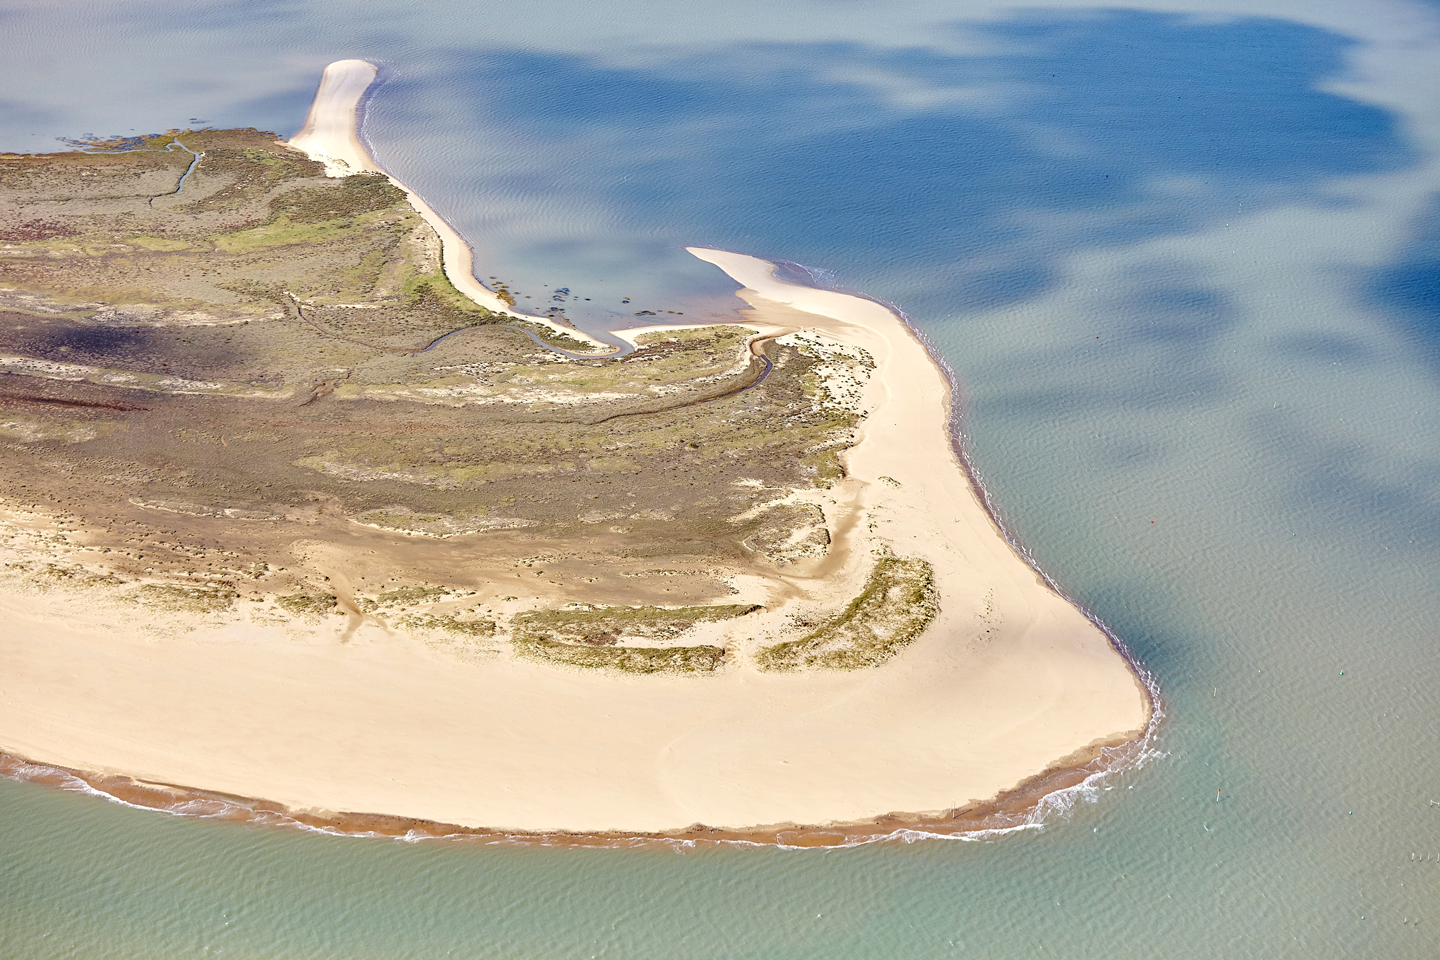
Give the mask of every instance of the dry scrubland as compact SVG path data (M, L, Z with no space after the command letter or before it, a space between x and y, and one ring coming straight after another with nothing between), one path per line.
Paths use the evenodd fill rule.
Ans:
M859 396L874 364L864 351L818 335L735 326L650 332L622 359L572 358L531 338L574 352L586 346L544 326L489 312L457 293L440 270L440 241L383 175L327 179L321 166L257 130L184 132L125 145L129 150L0 157L0 503L4 502L4 576L11 589L84 595L160 632L192 620L304 625L344 616L346 637L367 620L462 660L514 656L566 668L708 675L742 661L763 670L854 669L880 664L925 630L939 604L931 566L864 537L831 542L855 521L827 497L863 417ZM768 583L764 598L787 597L776 574L835 579L843 568L848 594L792 603L783 616L748 599L746 584Z

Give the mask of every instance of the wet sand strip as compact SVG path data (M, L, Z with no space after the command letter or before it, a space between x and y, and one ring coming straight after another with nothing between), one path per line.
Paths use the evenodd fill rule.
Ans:
M695 824L681 830L655 833L625 831L588 833L516 831L468 827L421 819L380 814L294 810L274 802L171 784L142 781L122 775L93 773L33 762L11 754L0 753L0 777L69 791L87 793L137 808L181 816L282 826L334 835L415 842L429 840L524 846L603 848L669 847L682 848L729 845L771 846L789 849L841 848L880 842L912 842L923 839L986 839L1043 825L1048 810L1046 800L1130 768L1145 752L1157 723L1153 719L1144 736L1091 746L990 800L959 806L939 816L893 813L854 823L815 825L778 824L738 830Z

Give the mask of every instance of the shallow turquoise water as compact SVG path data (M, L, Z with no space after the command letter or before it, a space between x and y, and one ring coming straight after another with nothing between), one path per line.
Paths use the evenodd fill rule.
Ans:
M48 149L54 136L158 130L200 119L294 132L325 62L347 55L382 60L387 79L370 104L366 132L381 160L435 203L476 243L481 265L543 302L562 285L578 322L613 326L643 306L709 310L731 287L679 249L691 242L805 263L821 281L899 304L957 374L966 442L1005 521L1048 573L1113 627L1159 681L1168 713L1154 757L1037 831L990 842L933 841L842 850L573 851L349 840L139 812L85 797L0 780L0 957L321 957L1433 957L1440 939L1440 665L1436 658L1440 515L1440 10L1429 4L1249 4L1247 19L1187 16L1181 4L1101 11L914 4L730 4L707 10L555 2L459 9L428 3L404 14L364 3L168 4L0 5L8 73L0 104L0 149Z

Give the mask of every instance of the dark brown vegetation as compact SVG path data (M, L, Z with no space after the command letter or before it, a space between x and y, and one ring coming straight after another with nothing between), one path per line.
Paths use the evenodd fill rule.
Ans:
M171 194L192 158L158 138L135 151L0 157L0 498L68 515L87 528L118 573L199 571L242 584L136 594L136 602L221 610L241 595L266 594L294 615L324 615L338 602L294 554L296 543L363 544L402 579L468 586L501 575L592 604L691 604L725 597L719 575L826 552L825 518L814 507L751 508L837 479L859 414L830 397L817 371L823 359L799 346L764 345L772 370L762 383L743 327L655 335L625 359L574 360L550 352L457 293L442 274L439 240L384 177L324 178L321 167L256 130L181 132L178 139L204 156L178 193ZM721 655L696 647L667 660L643 647L592 643L530 620L527 652L584 666L601 654L646 671L718 667ZM488 637L494 624L442 618L413 625ZM659 560L687 576L646 578ZM539 567L522 556L558 558ZM422 558L415 537L434 544Z

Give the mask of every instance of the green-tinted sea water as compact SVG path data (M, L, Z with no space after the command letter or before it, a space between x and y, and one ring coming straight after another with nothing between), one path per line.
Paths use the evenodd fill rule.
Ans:
M55 137L213 124L297 129L326 61L364 55L386 65L365 124L374 152L474 240L481 267L542 298L561 285L593 300L577 321L599 328L624 321L619 298L708 305L731 287L680 249L691 242L803 263L817 282L876 295L901 307L956 376L964 442L1006 526L1046 573L1114 630L1159 684L1166 717L1144 762L1051 807L1039 828L976 840L902 839L845 850L707 849L579 850L357 839L139 811L91 796L0 780L0 958L423 958L1440 957L1440 93L1440 7L1410 2L1134 6L811 3L658 8L644 4L248 3L56 3L0 1L0 149L51 150Z

